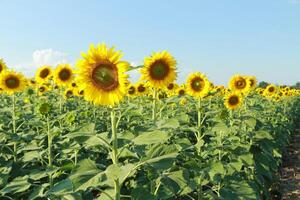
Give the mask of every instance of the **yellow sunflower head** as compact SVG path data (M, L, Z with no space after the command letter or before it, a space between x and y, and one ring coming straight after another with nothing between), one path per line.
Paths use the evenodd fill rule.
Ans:
M0 88L2 88L2 90L10 95L14 93L23 91L25 88L27 84L27 81L25 77L20 73L19 73L12 71L10 71L6 70L2 72L0 76Z
M51 89L47 86L45 85L41 85L37 87L37 89L38 95L42 95L50 90Z
M36 76L36 81L40 84L46 83L52 76L52 68L49 66L43 66L39 68L36 73L35 78Z
M211 85L206 76L203 74L199 72L195 72L197 73L190 74L187 79L186 83L187 93L192 96L197 98L201 98L207 95L209 91L209 89Z
M125 73L129 67L129 63L124 61L120 60L122 56L121 52L117 51L113 48L107 48L105 44L101 44L96 47L93 45L91 45L87 53L82 53L82 59L77 62L77 67L79 68L78 75L78 83L80 88L84 90L84 98L98 105L114 105L118 103L122 100L124 96L127 92L128 75Z
M73 71L70 65L68 64L59 64L55 70L53 75L55 83L59 86L65 86L71 84L73 79Z
M141 80L148 81L151 86L158 89L162 89L166 88L169 84L175 81L177 77L176 66L176 61L171 54L166 51L162 51L162 52L153 53L150 57L146 57L144 60L144 66L141 70Z
M178 96L182 96L186 94L186 90L184 86L181 86L177 88L176 91L176 92Z
M264 91L264 95L267 97L271 97L275 95L277 93L277 89L276 85L272 84L271 84L269 85L268 85Z
M128 87L127 93L129 97L135 97L135 96L137 92L136 93L136 89L135 85L131 84L129 84Z
M136 89L137 94L141 96L147 94L148 93L148 89L145 83L141 82L138 82L135 87Z
M3 60L4 59L0 59L0 74L7 69L7 65L6 64Z
M229 94L225 95L225 99L224 103L227 109L233 110L238 108L242 103L242 95L241 97L240 93L232 92L234 93L227 93Z
M250 88L251 83L250 85L250 80L243 76L239 75L236 75L232 77L229 83L229 89L236 92L242 93L246 93L250 90L251 86Z
M257 84L257 80L255 76L248 76L247 79L249 80L250 88L250 89L254 90L256 88Z
M64 92L64 98L66 99L71 98L74 94L75 96L74 92L74 89L72 88L67 88Z

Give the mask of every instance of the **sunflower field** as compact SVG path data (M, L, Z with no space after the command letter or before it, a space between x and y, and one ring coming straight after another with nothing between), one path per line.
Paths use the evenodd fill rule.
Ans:
M141 66L134 67L122 59L122 53L103 44L95 46L91 45L87 53L82 53L74 68L68 64L60 64L54 68L45 65L38 69L34 78L30 78L7 67L4 61L0 61L0 200L37 200L41 199L62 200L123 200L127 199L140 200L203 200L207 199L244 200L257 200L271 199L273 190L278 180L278 170L281 164L283 148L288 144L300 118L300 91L289 87L271 84L264 88L257 87L257 80L254 76L234 75L227 86L215 86L202 72L195 72L188 76L185 83L180 85L176 83L177 73L177 61L168 51L156 52L145 58ZM142 75L137 83L131 83L127 74L131 70L139 70Z

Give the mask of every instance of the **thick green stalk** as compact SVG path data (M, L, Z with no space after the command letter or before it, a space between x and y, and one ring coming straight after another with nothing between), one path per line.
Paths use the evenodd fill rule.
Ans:
M16 115L15 106L16 102L15 98L15 94L13 94L12 97L12 120L13 130L13 134L16 134ZM14 160L14 162L17 162L17 144L16 140L13 144Z
M156 120L156 105L157 101L156 103L157 98L156 100L157 93L155 87L153 90L153 96L152 111L152 119L155 124Z
M116 114L114 109L112 107L111 114L111 118L112 136L113 143L112 156L112 160L113 164L118 164L118 157L117 159L118 153L118 148L117 133ZM117 180L114 180L115 194L115 200L120 200L120 188L121 186L119 182L119 179L115 179Z
M118 179L116 179L115 181L114 179L115 193L115 200L120 200L121 192L120 194L121 187L120 189L120 184Z
M52 158L52 137L50 133L50 124L49 117L48 114L46 118L47 122L47 131L48 147L48 167L51 168L52 166L52 161L53 163ZM51 173L49 176L50 187L54 186L53 185L53 181Z
M112 107L111 114L111 121L112 133L113 147L112 158L113 164L118 164L118 158L117 160L118 150L118 146L117 135L116 118L116 114L114 109Z
M197 120L198 134L198 138L196 139L200 140L201 136L201 100L199 97L197 107Z

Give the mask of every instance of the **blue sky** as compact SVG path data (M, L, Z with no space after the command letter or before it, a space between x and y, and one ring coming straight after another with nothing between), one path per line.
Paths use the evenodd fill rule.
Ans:
M0 55L10 67L31 75L38 66L45 63L54 64L61 62L75 63L76 59L80 58L80 52L87 50L90 43L100 43L104 42L123 51L125 60L137 64L142 64L144 57L155 51L168 50L178 61L179 82L183 82L189 73L199 71L206 74L210 80L217 84L226 84L229 78L235 73L255 75L261 80L281 84L292 84L300 80L300 0L167 0L133 0L123 1L91 0L87 1L79 0L53 0L49 1L27 0L0 0L0 28ZM136 72L132 76L137 77Z

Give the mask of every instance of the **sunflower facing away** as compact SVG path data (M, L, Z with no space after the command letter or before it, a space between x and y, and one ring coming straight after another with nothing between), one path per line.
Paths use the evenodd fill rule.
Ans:
M40 67L37 71L35 76L36 78L36 80L40 85L47 82L51 77L52 75L52 68L49 66L44 66Z
M230 90L241 93L247 93L250 89L250 80L243 76L239 75L236 75L232 77L229 83L229 86Z
M190 74L187 79L186 84L186 89L188 94L192 96L197 98L201 98L207 95L209 91L210 85L210 83L205 75L199 72L195 72L197 73Z
M255 76L248 76L247 79L249 80L250 88L250 89L254 90L256 88L257 84L257 80Z
M120 51L117 51L113 48L107 48L105 44L101 44L96 47L93 45L91 45L87 53L82 53L83 58L76 63L79 69L78 74L78 83L80 88L84 90L84 98L98 105L114 105L118 103L122 100L124 96L127 92L127 81L128 75L125 73L129 67L129 63L121 60L122 55Z
M232 92L234 93L229 93L225 96L225 100L224 103L227 109L233 110L238 108L242 103L242 98L240 94L238 93Z
M27 84L26 78L20 73L18 73L13 71L9 71L5 70L7 71L3 71L0 76L0 89L1 87L3 91L11 95L12 94L16 92L20 92L23 91Z
M6 63L2 60L4 59L0 59L0 74L7 69Z
M54 78L55 83L59 86L65 86L72 83L73 77L73 71L70 65L68 64L61 64L59 65L58 65L54 72L53 78Z
M162 52L153 53L150 57L146 57L144 60L144 66L141 70L141 80L144 80L149 82L150 86L151 86L158 89L163 89L167 87L169 83L171 83L175 81L177 77L176 66L176 60L173 58L171 54L166 51L162 51Z

